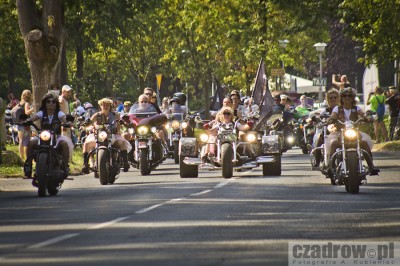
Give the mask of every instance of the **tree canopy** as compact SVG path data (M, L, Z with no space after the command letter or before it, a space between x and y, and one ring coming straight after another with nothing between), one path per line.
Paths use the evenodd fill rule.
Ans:
M287 72L310 78L318 76L319 67L318 56L312 44L324 41L329 44L324 55L324 75L335 73L346 73L350 78L360 76L364 63L376 62L383 63L397 59L400 38L396 24L400 3L395 0L345 0L306 0L302 1L288 0L196 0L133 0L39 1L27 0L36 5L30 12L42 12L46 5L57 2L62 7L63 25L66 32L65 43L60 72L60 82L69 84L80 93L83 100L93 100L106 96L121 96L134 101L146 86L156 87L156 73L163 73L163 79L160 94L166 96L186 88L186 83L191 96L193 108L204 107L204 97L211 94L211 82L219 81L227 90L236 89L248 93L255 76L260 58L264 58L268 75L271 68L278 68L283 61ZM0 0L0 14L4 22L0 26L0 84L2 96L9 90L20 91L33 85L22 34L18 25L18 12L14 1ZM289 45L284 49L279 46L279 40L289 39Z

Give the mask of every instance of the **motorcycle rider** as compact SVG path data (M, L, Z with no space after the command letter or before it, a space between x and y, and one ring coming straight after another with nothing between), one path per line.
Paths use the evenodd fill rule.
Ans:
M332 121L339 120L343 123L347 121L356 121L360 117L366 117L363 111L360 107L356 105L356 99L355 101L356 94L354 89L350 87L340 90L340 105L333 108L330 119L328 120ZM374 167L372 158L372 154L371 150L373 145L371 137L367 134L360 131L361 135L360 147L366 151L367 151L370 156L365 158L369 168L370 175L378 175L380 170ZM337 148L341 148L341 144L339 138L339 129L344 126L340 125L340 124L333 128L329 136L326 144L329 157L330 158ZM336 166L332 166L333 169Z
M42 129L44 125L49 125L53 128L57 125L67 122L66 118L66 114L60 110L60 104L56 96L50 93L48 93L42 98L40 110L30 118L21 123L27 125L40 119L40 126ZM69 160L72 155L74 145L69 137L61 135L62 130L59 127L56 132L57 136L57 140L56 149L59 154L63 157L63 162L69 162ZM26 159L24 170L26 178L31 178L32 172L32 156L34 151L38 144L38 136L31 138L31 139L28 145L27 154L27 161ZM69 167L67 163L64 170L66 172L65 177L67 177L69 172Z
M320 108L314 111L310 112L309 117L312 119L314 116L319 115L324 112L328 112L330 115L332 112L333 108L337 106L339 103L339 99L340 95L338 90L334 88L331 88L326 94L326 103L329 105ZM323 144L324 140L324 138L323 131L319 131L314 135L313 142L313 147L319 147ZM319 165L322 159L322 155L321 150L317 149L314 154L315 156L315 161L313 165L313 167L319 167Z
M97 112L90 118L89 122L94 124L99 123L110 123L112 126L111 131L114 136L115 141L111 145L119 150L123 159L124 165L123 171L126 172L129 170L130 166L128 160L127 154L132 148L131 144L125 139L120 135L120 122L119 124L120 117L119 113L111 111L113 100L106 98L104 98L98 101L101 111ZM94 134L90 134L86 139L83 148L83 153L84 165L81 171L85 174L89 174L89 152L94 149L96 144L96 140Z

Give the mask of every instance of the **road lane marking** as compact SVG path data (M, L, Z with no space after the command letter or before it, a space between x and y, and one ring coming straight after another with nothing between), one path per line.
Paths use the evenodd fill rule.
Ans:
M75 233L73 234L68 234L64 235L54 238L50 239L40 243L32 245L26 248L29 249L37 249L51 245L62 241L68 239L75 237L79 235L79 233Z
M59 237L53 238L43 242L29 246L27 249L37 249L45 247L80 235L78 232L73 234L69 234L63 235ZM157 208L165 205L169 203L178 202L183 200L186 198L176 198L164 202L164 203L157 204L135 211L135 214L142 214ZM126 216L124 217L120 217L116 219L95 225L86 229L87 230L94 230L104 228L127 219L132 216ZM189 196L196 196L208 193L215 189L221 188L231 182L234 179L230 179L219 183L212 188L195 193L190 194Z
M208 190L204 190L200 192L190 194L190 196L196 196L208 193L212 191L212 189L206 189Z
M135 212L135 214L141 214L149 211L162 206L166 204L164 203L160 203L162 204L156 204L146 208L141 209Z
M125 216L127 217L122 217L106 222L99 224L96 225L88 228L88 230L91 230L103 228L119 222L125 220L129 218L129 216Z

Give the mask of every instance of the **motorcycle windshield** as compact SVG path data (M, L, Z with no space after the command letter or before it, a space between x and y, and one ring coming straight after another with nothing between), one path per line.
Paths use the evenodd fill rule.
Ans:
M157 112L155 108L152 104L148 103L136 103L130 108L129 113L129 114L133 114L135 117L140 118L146 118L154 115L158 113Z
M171 120L176 120L180 122L184 120L184 114L182 113L172 113L171 116Z

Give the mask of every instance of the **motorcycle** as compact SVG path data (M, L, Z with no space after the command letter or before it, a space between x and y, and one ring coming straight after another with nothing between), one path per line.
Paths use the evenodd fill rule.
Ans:
M313 120L311 119L307 116L302 116L304 117L299 118L296 123L294 129L295 141L295 145L299 147L302 151L303 154L307 154L309 153L308 146L312 144L314 133L314 129Z
M180 113L174 113L169 116L169 121L165 127L168 133L168 148L171 153L173 153L173 156L175 164L179 164L179 142L180 138L185 137L194 137L194 132L191 126L190 127L190 123L191 115L184 119L184 114Z
M132 162L133 166L139 169L142 175L148 175L159 165L166 159L166 155L164 152L164 148L161 140L156 136L159 131L161 126L167 122L167 117L162 114L159 115L151 104L145 103L140 104L136 103L131 108L128 115L135 126L134 135L134 157Z
M98 120L98 124L94 125L93 131L96 142L95 148L88 153L88 158L95 157L94 165L88 168L94 172L96 178L100 178L99 179L101 185L113 184L117 178L120 172L120 169L123 168L123 162L122 157L119 150L111 146L114 141L114 136L112 132L112 129L116 121L112 122L101 123Z
M5 124L7 136L7 144L12 144L17 145L19 144L18 129L18 125L14 124L10 110L6 110L5 115Z
M316 125L316 130L315 137L322 137L318 135L322 134L323 140L322 144L317 147L318 139L314 139L313 148L310 152L310 162L313 170L315 170L314 166L316 161L316 152L321 152L321 160L319 169L326 177L330 179L332 185L336 185L336 182L332 172L329 169L329 161L326 143L327 143L329 133L328 126L328 120L330 117L330 112L322 112L319 116L314 118Z
M337 185L345 185L346 191L356 195L359 191L359 186L366 183L366 175L370 173L367 166L362 163L367 159L372 160L368 152L360 147L361 138L361 134L357 127L360 123L364 122L364 118L359 118L356 122L348 121L344 122L337 121L344 126L339 135L341 143L341 148L336 150L333 154L329 162L329 166L333 173Z
M295 145L294 124L293 126L294 116L294 111L292 110L288 111L286 110L277 115L278 115L272 123L272 125L273 129L283 136L282 143L282 152L285 152L293 147Z
M207 133L200 134L199 139L187 137L182 137L179 144L180 158L180 174L181 178L198 177L198 169L221 170L223 178L231 178L233 175L233 170L239 171L252 169L262 165L264 175L281 174L281 153L279 139L278 135L263 135L259 132L251 131L244 134L239 138L237 137L236 130L238 123L243 123L242 118L233 123L225 124L221 122L218 126L218 131L216 141L211 141ZM215 145L216 149L215 155L209 154L206 159L200 158L201 152L207 145ZM202 123L200 118L196 116L196 123ZM243 148L244 152L239 152L239 148Z
M38 188L38 197L45 197L47 193L50 195L57 195L64 181L67 177L69 173L65 171L66 166L62 156L57 151L55 147L56 146L57 138L56 132L61 127L70 128L70 123L57 125L53 128L49 125L43 125L41 129L31 122L26 122L21 125L28 125L34 127L38 134L38 144L32 155L25 160L24 169L25 174L30 171L30 166L26 162L33 160L36 162L36 167L33 180L32 185ZM68 115L67 116L67 122L73 122L73 117Z

